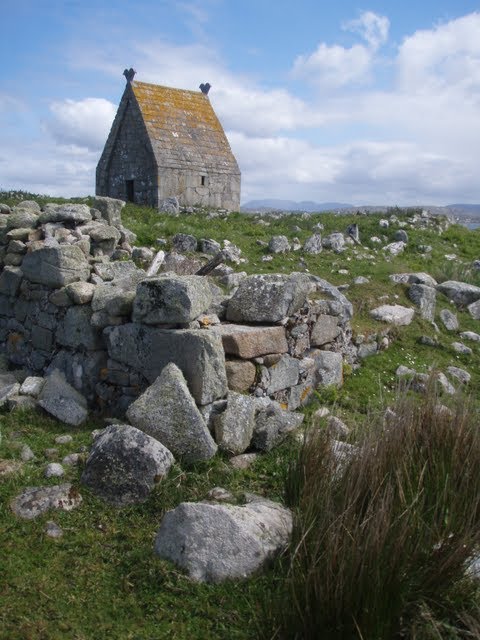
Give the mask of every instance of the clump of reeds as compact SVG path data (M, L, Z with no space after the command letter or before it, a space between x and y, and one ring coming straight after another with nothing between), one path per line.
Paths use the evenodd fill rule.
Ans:
M287 482L287 498L296 515L287 576L275 607L276 638L352 640L387 640L395 638L479 638L480 614L475 605L475 581L465 577L468 565L480 548L480 421L466 402L459 402L454 411L440 410L434 392L420 406L407 398L400 399L388 421L375 425L357 442L354 454L341 460L327 433L319 431L307 437L299 459L290 470Z

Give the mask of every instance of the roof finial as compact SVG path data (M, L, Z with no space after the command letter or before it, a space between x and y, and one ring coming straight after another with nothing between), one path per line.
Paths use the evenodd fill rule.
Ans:
M199 85L199 87L201 91L204 95L208 95L208 93L211 87L210 83L206 82L208 83L203 84L203 83Z
M136 71L132 68L128 69L125 69L123 73L127 81L127 83L131 83L136 73Z

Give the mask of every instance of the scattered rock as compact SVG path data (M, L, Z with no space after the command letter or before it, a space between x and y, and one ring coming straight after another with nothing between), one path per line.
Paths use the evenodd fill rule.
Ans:
M45 533L47 536L52 538L57 539L63 536L63 531L59 525L52 521L47 521L45 528Z
M334 416L330 416L327 420L327 429L329 434L336 440L344 440L349 436L350 430L348 426L339 418Z
M86 419L88 415L86 399L79 392L66 382L64 375L59 370L55 370L45 379L45 383L38 398L38 404L46 411L61 421L72 426L77 426L83 423Z
M255 425L255 412L256 406L254 398L234 392L229 392L227 399L227 405L225 411L214 418L213 422L215 430L215 438L218 445L221 449L231 454L236 455L243 453L249 445L252 438Z
M412 321L414 314L414 310L400 305L383 305L373 310L369 313L374 319L399 326L409 325Z
M288 543L292 527L292 516L288 510L268 500L261 499L243 506L203 503L182 503L173 510L166 513L163 519L155 541L155 552L161 557L173 562L188 572L189 576L195 580L216 583L235 578L246 578L259 569L275 555L285 548Z
M410 300L419 308L421 317L429 321L433 321L435 312L436 298L436 290L429 286L422 284L412 284L408 293Z
M454 366L447 366L447 373L451 376L458 380L463 384L468 384L471 379L471 374L465 370Z
M246 453L235 456L231 457L229 460L230 465L235 469L244 470L250 467L256 460L260 454L254 453Z
M281 443L286 438L288 434L297 429L303 423L304 415L291 412L282 409L278 403L274 402L269 402L266 407L260 409L256 415L254 433L251 442L252 446L261 451L269 451Z
M440 318L446 329L450 331L458 331L459 327L457 316L448 309L442 309L440 312Z
M468 305L480 299L480 287L457 281L447 281L437 285L437 290L438 290L445 295L457 305Z
M129 425L113 425L108 427L98 436L94 442L80 481L107 502L118 507L145 501L156 483L166 476L174 460L170 451L159 442L141 431Z
M470 340L476 342L480 342L480 334L470 331L460 332L460 338Z
M306 241L303 247L303 251L309 254L316 255L320 253L323 249L322 244L322 239L321 234L317 233L309 237Z
M480 300L476 300L478 301L469 304L467 308L469 313L472 318L476 320L480 320Z
M284 327L278 326L261 326L257 327L251 326L232 324L227 324L211 326L210 330L220 335L222 339L222 343L226 354L235 356L245 359L250 359L267 354L279 354L288 352L288 346Z
M55 443L58 444L68 444L72 442L73 441L73 437L70 435L60 435L55 438Z
M387 245L383 247L384 251L389 253L393 256L396 256L400 254L405 250L406 244L405 242L401 241L397 242L394 242Z
M26 519L33 519L43 514L52 509L59 509L69 511L78 506L82 502L82 497L70 483L65 484L45 487L30 487L26 489L12 501L11 506L12 510L18 517Z
M455 352L464 355L470 355L473 353L472 349L460 342L453 342L452 344L452 348L453 348Z
M276 254L282 253L286 253L291 250L290 244L287 237L282 235L274 236L269 240L268 248L270 252Z
M47 478L55 477L59 477L63 476L65 472L61 464L57 463L52 463L48 464L43 475Z

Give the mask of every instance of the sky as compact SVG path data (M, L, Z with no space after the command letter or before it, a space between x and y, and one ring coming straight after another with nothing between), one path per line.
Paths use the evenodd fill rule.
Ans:
M124 69L134 67L137 80L196 91L202 81L212 84L209 96L242 171L242 202L267 198L350 203L356 205L437 205L480 202L480 1L454 0L360 0L114 0L0 0L0 57L2 64L0 87L0 189L21 189L37 193L70 197L95 193L95 169L125 86Z

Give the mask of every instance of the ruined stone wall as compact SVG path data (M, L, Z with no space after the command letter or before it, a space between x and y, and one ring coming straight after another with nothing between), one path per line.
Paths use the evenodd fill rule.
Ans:
M242 276L221 264L210 277L174 274L175 265L186 265L175 252L161 266L168 272L149 276L130 259L132 234L121 226L120 210L123 203L107 198L97 198L92 209L85 205L47 205L41 210L35 202L23 202L12 210L0 206L0 256L3 266L0 276L0 344L10 367L23 369L25 375L43 376L59 370L70 384L86 398L90 407L120 414L155 380L170 361L176 364L183 373L195 402L208 416L230 390L276 400L291 411L306 403L319 385L341 385L343 361L352 359L350 320L352 307L338 290L321 279L303 274ZM235 287L227 294L218 284L226 279Z

